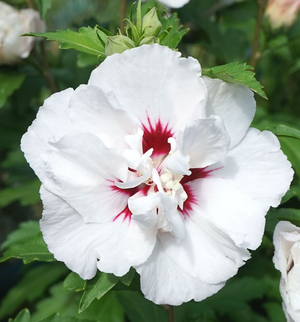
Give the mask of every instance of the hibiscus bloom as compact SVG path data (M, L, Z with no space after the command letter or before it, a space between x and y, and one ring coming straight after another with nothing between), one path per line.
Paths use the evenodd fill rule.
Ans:
M171 8L180 8L187 4L190 1L188 0L158 0L158 1Z
M298 13L300 9L300 0L269 0L268 3L266 10L266 16L269 18L271 25L274 29L282 26L289 27L294 23L298 15Z
M274 233L274 237L275 253L273 259L276 268L281 272L280 291L283 301L283 308L288 322L300 322L300 228L286 221L282 221L277 224Z
M181 58L179 53L156 44L151 46L146 45L110 56L92 72L88 84L54 94L47 100L22 140L22 148L29 163L42 182L41 193L44 209L41 227L45 241L53 255L86 280L92 278L97 270L122 276L133 266L141 276L141 288L146 297L156 303L177 305L192 299L199 301L217 292L250 256L247 248L255 249L260 245L264 229L265 215L270 206L277 206L289 187L293 172L274 135L267 131L261 132L249 127L255 112L255 103L252 92L248 88L201 76L201 68L197 60L190 58Z
M0 65L5 64L12 64L17 62L20 60L28 57L34 45L35 41L35 37L21 37L22 34L33 32L45 32L45 23L40 20L39 13L32 9L23 9L19 11L4 2L0 1Z

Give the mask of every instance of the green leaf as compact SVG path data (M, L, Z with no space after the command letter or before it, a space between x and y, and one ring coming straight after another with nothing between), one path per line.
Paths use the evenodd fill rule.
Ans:
M266 230L272 233L273 233L274 230L276 225L279 221L289 221L297 226L300 226L300 209L286 208L275 209L271 208L268 213L266 217Z
M7 100L13 93L16 90L20 87L23 82L25 78L25 75L11 71L9 72L2 70L0 70L0 108L3 107Z
M37 322L96 322L96 321L85 319L80 318L82 317L68 316L62 316L58 313L55 313L55 314L48 317L42 319Z
M29 36L44 37L48 40L51 40L60 42L60 49L75 49L81 52L92 55L97 56L105 56L105 52L104 47L101 41L99 40L98 35L99 35L97 27L93 28L89 27L81 27L78 32L73 31L69 30L58 30L57 32L33 33L25 34Z
M126 314L131 322L162 322L167 321L167 315L164 309L145 299L144 296L137 292L133 291L122 291L117 293L117 296L120 302L124 309Z
M42 19L44 19L48 10L51 8L52 4L52 0L37 0L37 2L40 14Z
M124 322L124 313L122 308L118 301L114 291L111 291L102 297L99 301L95 301L83 312L78 315L78 305L80 298L80 294L63 289L60 283L50 288L50 295L49 297L38 302L36 306L36 309L32 317L32 322L38 322L42 319L43 322L53 322L50 317L54 318L58 313L59 317L54 322L67 321L73 322L78 321L82 322L81 318L85 321Z
M206 68L202 69L202 74L211 78L218 78L226 82L235 84L239 84L247 87L262 97L266 99L268 98L263 90L263 86L258 82L254 76L256 74L253 72L254 68L253 67L244 63L239 63L236 62L223 65L210 68Z
M170 17L162 19L162 33L163 35L165 31L165 35L163 38L160 42L161 45L167 46L172 49L176 49L178 45L182 38L189 30L188 28L182 29L183 26L180 23L180 21L177 16L177 13L173 13Z
M280 304L275 302L268 302L264 304L264 307L267 312L269 320L268 318L268 321L271 322L282 322L286 320L283 311L281 302Z
M283 204L287 202L294 197L298 197L296 198L300 199L300 188L296 186L291 186L289 191L287 191L287 192L282 199L281 204Z
M81 291L85 289L86 281L82 279L79 275L73 272L71 272L66 278L63 283L63 287L67 290L75 291L76 292Z
M279 140L281 144L281 147L284 153L292 164L293 168L298 176L299 178L300 176L300 141L297 139L289 137L279 136Z
M116 285L119 280L120 279L112 274L101 273L96 275L96 277L89 281L87 283L85 288L86 290L83 294L80 301L79 306L79 313L85 310L96 298L99 299L104 295L112 288Z
M266 129L272 132L277 136L290 137L295 138L300 140L300 130L293 128L290 127L285 125L278 125L278 126L270 128L268 128Z
M135 275L135 270L132 268L130 268L129 272L120 278L120 280L124 285L129 286L132 282Z
M119 302L115 291L111 291L107 293L99 300L92 302L90 306L83 312L79 315L85 318L99 321L108 322L125 322L124 315L124 311L122 307Z
M9 320L9 322L30 322L30 313L28 309L23 309L17 316L14 320L12 319Z
M68 272L67 268L63 264L55 262L50 264L33 267L29 268L20 281L13 287L9 291L3 300L1 304L0 313L0 319L11 314L25 302L32 302L42 296L48 288L51 285L58 280Z
M77 310L79 298L79 294L77 293L68 291L63 288L61 282L49 288L51 289L49 291L50 295L46 298L41 300L37 303L35 307L35 311L32 315L32 322L36 322L42 319L48 318L52 316L56 313L65 316L73 316L77 315Z
M6 249L15 245L22 244L27 240L40 234L40 230L38 221L29 221L25 222L22 222L19 226L19 228L8 235L7 239L3 243L1 246L2 249Z
M40 233L33 238L27 239L25 243L15 245L8 249L4 254L2 258L0 258L0 263L5 261L11 258L15 258L22 259L25 265L33 261L41 261L46 262L55 261L53 256L48 250L47 246L44 241L41 233Z
M40 200L40 196L39 192L40 186L41 184L39 180L35 180L20 185L15 187L3 189L0 192L0 207L4 207L15 201L19 200L22 206L26 206L38 203Z

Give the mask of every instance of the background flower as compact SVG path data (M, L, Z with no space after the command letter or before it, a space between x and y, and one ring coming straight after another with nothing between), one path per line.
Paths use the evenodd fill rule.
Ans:
M171 8L179 8L183 6L189 2L189 0L157 0L159 1L165 5Z
M27 58L34 44L35 40L33 37L20 37L20 35L30 32L41 32L45 31L45 26L44 22L40 20L39 13L32 9L23 9L18 11L9 5L3 2L0 2L0 64L14 64L22 58Z
M280 290L283 300L283 306L288 322L296 322L300 321L300 228L286 221L282 221L277 224L274 233L274 237L275 253L273 259L275 266L281 273Z
M277 28L283 26L284 26L288 27L292 25L296 19L300 8L300 1L298 0L269 0L266 11L266 16L268 16L270 20L270 22L273 28Z
M200 64L193 58L180 58L180 53L158 45L147 45L110 56L92 72L88 84L52 95L38 113L37 118L22 139L22 148L28 161L42 182L41 194L44 206L41 228L50 251L70 268L86 279L93 277L97 268L122 277L133 265L141 276L141 288L147 298L157 303L178 305L191 299L199 301L217 292L250 256L246 248L255 249L260 245L265 223L264 217L270 205L277 206L288 188L293 175L290 165L281 151L279 143L273 134L248 128L256 111L253 94L248 88L201 76Z
M187 4L190 0L156 0L160 2L164 5L170 8L180 8ZM144 0L142 1L146 1L148 0Z

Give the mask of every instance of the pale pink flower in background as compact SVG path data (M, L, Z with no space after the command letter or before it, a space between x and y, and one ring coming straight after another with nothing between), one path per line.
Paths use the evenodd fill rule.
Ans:
M277 28L283 26L289 27L293 24L297 17L298 13L300 9L300 0L269 0L266 11L266 16L268 17L273 28Z
M200 301L217 292L251 256L246 248L253 250L260 246L265 224L265 215L271 205L276 207L289 187L293 174L290 163L280 149L279 140L270 132L249 128L255 113L255 101L252 93L248 88L201 76L201 68L197 60L190 58L181 58L180 53L156 44L151 46L146 45L110 56L93 72L87 84L52 95L41 108L36 119L22 138L22 148L29 163L42 182L41 193L44 209L41 227L45 241L53 255L86 280L92 278L97 270L122 276L133 266L141 276L141 288L147 299L159 304L179 305L192 299Z
M188 0L158 0L158 1L171 8L180 8L187 4L190 1Z
M300 322L300 228L286 221L280 221L277 225L274 232L274 237L275 253L273 259L276 268L281 272L280 291L283 301L283 308L288 322Z
M32 9L24 9L19 11L7 4L0 1L0 64L12 64L17 62L21 59L27 58L32 50L35 41L35 37L20 37L20 35L31 32L41 32L45 31L45 24L40 18L38 12Z
M180 8L187 4L190 0L156 0L161 3L167 7L172 8ZM142 0L144 2L148 0Z

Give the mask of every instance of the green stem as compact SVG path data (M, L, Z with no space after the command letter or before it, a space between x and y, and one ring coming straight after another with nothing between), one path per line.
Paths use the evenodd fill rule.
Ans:
M32 0L27 0L28 7L32 9L35 9L35 6Z
M57 92L58 90L57 86L54 79L51 74L50 69L47 52L46 51L45 45L45 41L41 41L40 44L42 60L43 63L42 70L43 75L47 82L49 87L53 93Z
M168 322L176 322L175 312L175 308L173 306L169 305L163 305L163 307L166 311L168 316Z
M250 62L250 65L254 67L254 69L256 65L260 55L259 50L259 46L260 32L266 6L267 2L267 0L257 0L258 7L257 14L255 29L252 46L252 54Z
M120 0L120 29L123 35L125 32L125 20L124 20L126 17L126 13L127 1L125 0Z

